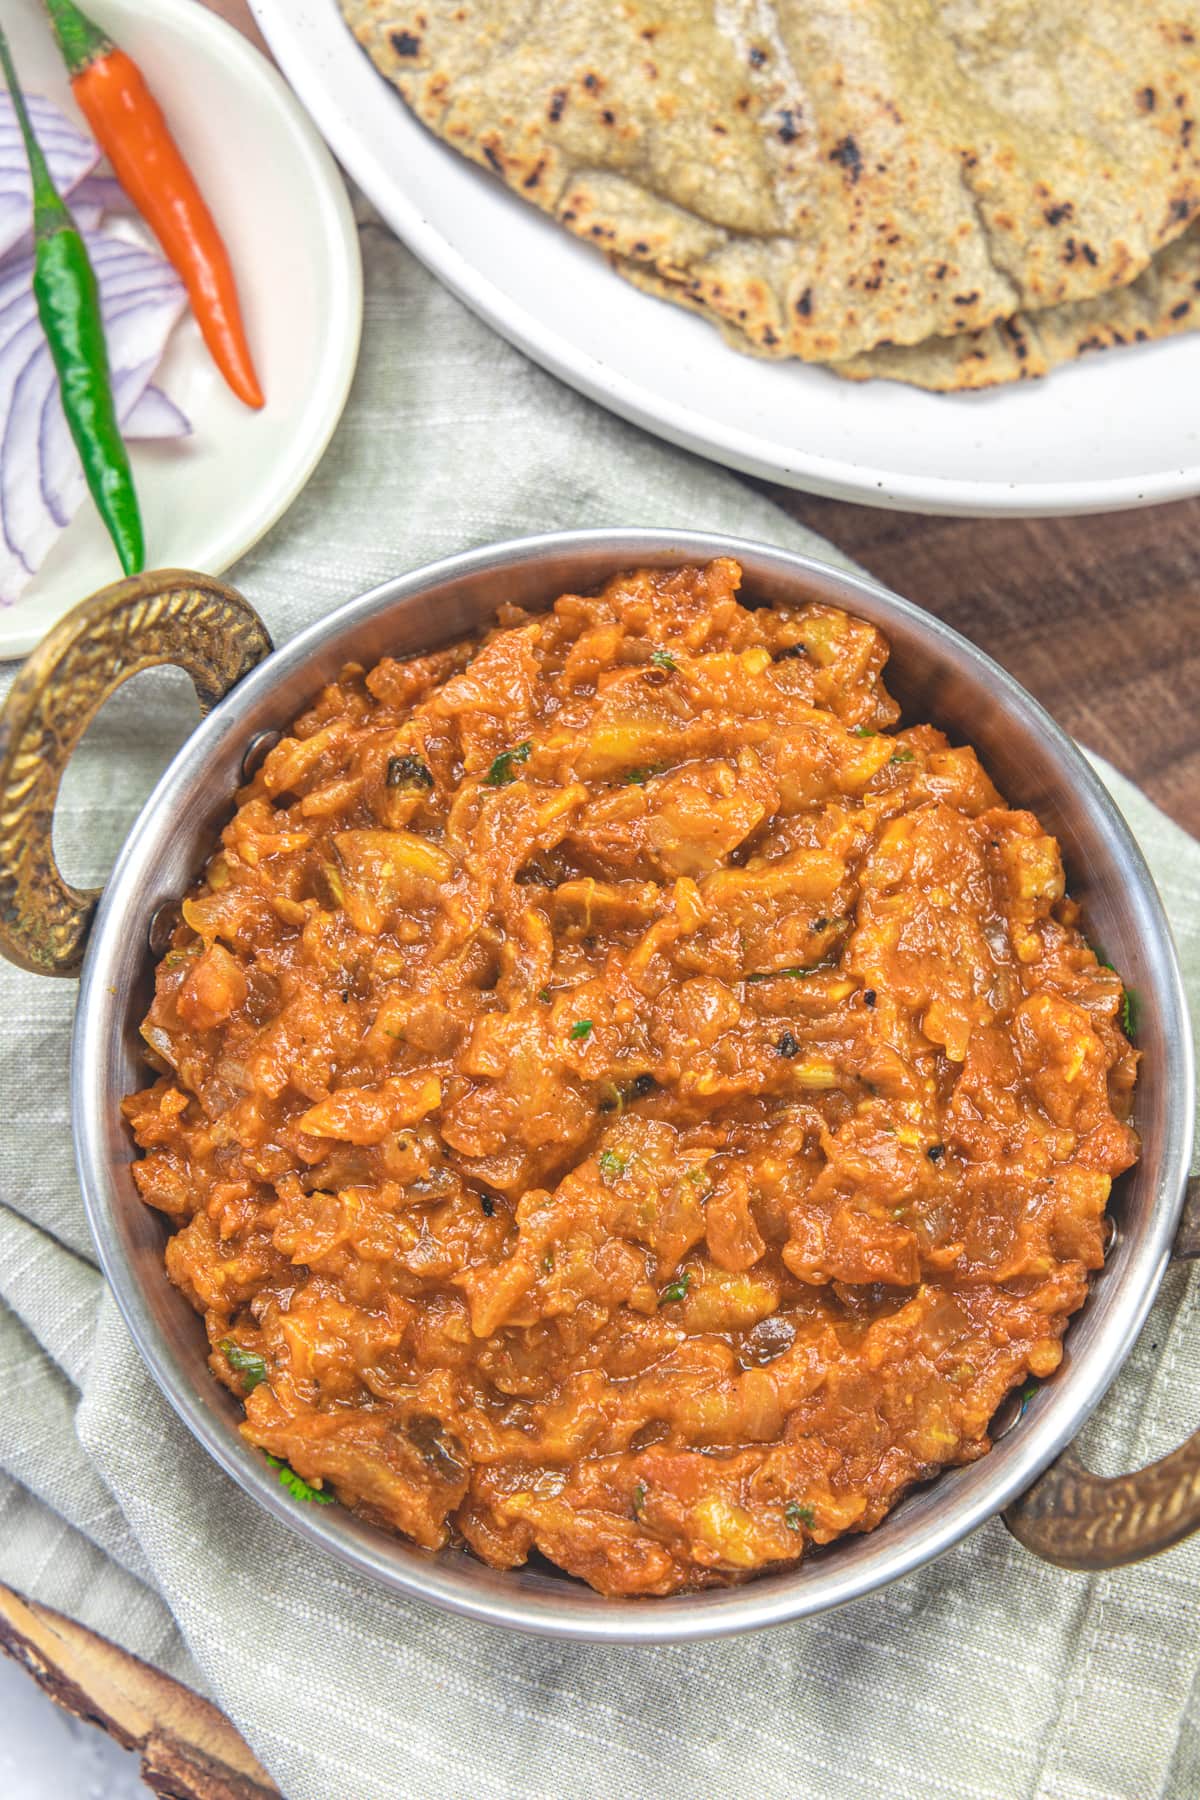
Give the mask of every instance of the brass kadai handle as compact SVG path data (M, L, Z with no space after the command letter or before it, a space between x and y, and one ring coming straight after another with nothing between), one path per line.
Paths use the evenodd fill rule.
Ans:
M165 664L177 665L189 675L204 713L272 650L270 637L255 611L235 590L207 576L184 570L160 570L125 579L97 592L66 615L25 662L0 716L0 954L19 966L37 973L74 977L80 968L99 890L80 891L66 881L57 867L52 845L53 814L62 776L70 757L102 705L123 681L147 668Z
M1200 1434L1196 1433L1170 1454L1129 1475L1106 1478L1092 1473L1070 1447L1003 1515L1004 1523L1020 1543L1044 1560L1069 1569L1095 1572L1133 1563L1169 1548L1200 1529ZM1189 1180L1185 1206L1172 1254L1178 1259L1200 1258L1200 1176Z

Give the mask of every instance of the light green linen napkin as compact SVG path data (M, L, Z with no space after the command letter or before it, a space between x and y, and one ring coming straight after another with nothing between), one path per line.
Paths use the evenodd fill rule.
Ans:
M854 1800L881 1795L962 1800L1145 1800L1200 1792L1200 1542L1136 1569L1086 1579L1031 1560L993 1523L932 1567L859 1604L813 1622L697 1647L600 1648L514 1637L387 1595L264 1518L198 1449L150 1382L95 1268L74 1173L67 1116L67 1042L74 987L0 970L0 1580L61 1608L207 1692L228 1712L292 1800L632 1800L667 1788L683 1800ZM476 543L553 527L634 524L721 529L838 557L731 476L638 434L535 370L450 298L372 218L363 216L368 301L362 360L349 409L331 450L288 517L234 573L280 642L344 598L391 574ZM108 706L68 774L56 836L69 875L102 877L141 797L196 716L181 676L145 675ZM1172 1271L1131 1362L1089 1433L1089 1449L1107 1471L1159 1454L1200 1423L1200 1319L1185 1271ZM1193 1002L1200 998L1200 848L1111 770L1101 769L1151 861L1177 931Z

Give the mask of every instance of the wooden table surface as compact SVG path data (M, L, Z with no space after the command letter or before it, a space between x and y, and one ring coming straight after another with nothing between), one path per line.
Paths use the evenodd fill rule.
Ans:
M833 541L885 583L946 620L1004 664L1081 742L1105 755L1186 827L1200 835L1200 498L1159 508L1086 518L1031 521L970 520L895 513L812 497L756 483L794 517ZM9 1648L67 1705L106 1724L121 1741L142 1749L148 1779L160 1792L224 1800L263 1800L273 1790L225 1721L200 1699L65 1621L1 1591L0 1648ZM241 27L261 44L243 0L199 0ZM154 1683L172 1691L164 1701Z

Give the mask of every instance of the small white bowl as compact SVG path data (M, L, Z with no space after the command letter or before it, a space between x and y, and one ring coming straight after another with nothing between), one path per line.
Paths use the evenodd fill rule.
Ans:
M192 0L89 0L88 12L141 67L212 210L233 260L247 332L267 403L259 413L245 407L231 394L209 356L189 310L178 323L155 381L189 416L194 433L184 440L130 445L147 538L147 566L183 566L218 574L257 541L290 504L312 473L341 415L357 359L362 313L362 271L356 227L343 179L321 139L277 72L239 33ZM0 659L24 656L71 605L120 574L117 558L89 498L16 603L0 610ZM26 91L45 95L78 120L66 74L39 0L4 0L5 24Z

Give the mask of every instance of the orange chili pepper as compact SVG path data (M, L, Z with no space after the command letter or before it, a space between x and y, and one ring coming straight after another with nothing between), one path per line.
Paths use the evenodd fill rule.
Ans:
M261 408L263 399L244 331L232 266L218 229L160 109L136 64L69 0L46 0L47 10L66 63L74 97L121 184L185 283L195 318L213 359L233 392L250 407Z

